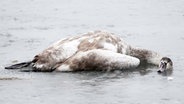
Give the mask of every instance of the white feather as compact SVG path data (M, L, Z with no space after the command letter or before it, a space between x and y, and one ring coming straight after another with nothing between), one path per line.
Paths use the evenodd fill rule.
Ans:
M64 71L62 72L66 71L64 72L69 71L74 71L68 66L70 65L64 64L63 64L57 68L56 71Z
M106 42L105 42L103 43L102 43L104 47L104 49L110 50L114 52L117 52L117 45L114 45L110 43Z
M47 71L49 67L50 68L54 68L57 67L58 63L62 63L61 64L57 69L57 70L64 71L70 71L74 70L70 68L68 64L62 64L67 60L72 60L72 58L81 59L88 54L93 53L97 55L99 61L106 60L107 60L109 66L113 66L112 63L116 63L113 65L118 65L115 67L124 68L136 67L140 64L140 60L135 55L142 55L138 52L141 52L139 51L134 52L134 51L130 49L131 46L124 42L120 37L116 36L111 33L104 31L93 31L95 32L90 32L79 36L63 39L55 43L38 55L40 58L40 60L38 56L38 61L32 66L39 69L44 67ZM146 60L148 60L148 62L158 64L159 62L160 56L159 58L156 54L154 55L158 57L146 57ZM85 50L80 50L79 45L86 40L90 43L86 46L90 46L85 49L86 52L82 52ZM136 53L132 55L128 53ZM85 47L85 43L83 46ZM135 56L135 57L133 57L131 56Z

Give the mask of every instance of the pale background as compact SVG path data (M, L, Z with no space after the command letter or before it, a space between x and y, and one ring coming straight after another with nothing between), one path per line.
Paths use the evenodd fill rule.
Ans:
M0 100L0 104L52 104L102 104L180 104L184 103L183 97L184 85L184 68L184 45L184 0L0 0L0 78L11 77L19 78L22 80L0 80L0 91L1 95ZM40 52L54 42L64 37L68 37L94 30L106 30L122 36L125 41L133 45L153 50L167 56L171 57L174 63L173 81L168 81L166 76L157 75L156 69L150 69L148 68L146 73L141 73L137 71L133 72L104 73L98 72L65 73L25 73L17 71L13 71L5 70L4 67L15 62L27 61L32 59L34 55Z

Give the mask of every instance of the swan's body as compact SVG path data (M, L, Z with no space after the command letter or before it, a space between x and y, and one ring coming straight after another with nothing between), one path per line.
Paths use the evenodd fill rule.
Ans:
M160 61L162 57L157 53L152 51L138 48L135 48L125 43L123 39L111 33L104 31L96 31L92 32L89 32L85 34L82 35L69 38L63 39L55 43L48 48L46 49L42 52L34 57L33 61L30 62L34 70L41 71L54 71L52 70L61 71L67 71L88 70L105 70L122 69L135 68L140 65L141 62L145 62L156 65L159 65Z

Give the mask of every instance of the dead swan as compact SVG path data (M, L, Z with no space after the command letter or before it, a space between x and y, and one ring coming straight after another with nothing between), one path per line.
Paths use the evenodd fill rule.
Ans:
M24 67L31 66L32 67L34 71L68 71L91 70L105 70L124 69L135 68L140 65L141 62L147 62L145 63L156 65L160 67L159 73L160 72L162 72L166 70L171 70L173 65L171 59L167 57L163 57L157 53L149 50L133 47L128 44L121 38L111 33L104 31L92 31L94 32L89 32L80 36L76 36L60 40L57 42L53 44L42 52L34 57L32 61L28 62L25 62L17 64L7 67L4 68L7 69L19 69Z

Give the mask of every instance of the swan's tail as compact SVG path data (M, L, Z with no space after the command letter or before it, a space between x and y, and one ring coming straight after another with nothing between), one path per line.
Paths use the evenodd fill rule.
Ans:
M33 62L31 61L27 61L29 62L24 62L16 64L6 67L4 68L7 69L20 69L26 67L27 67Z

